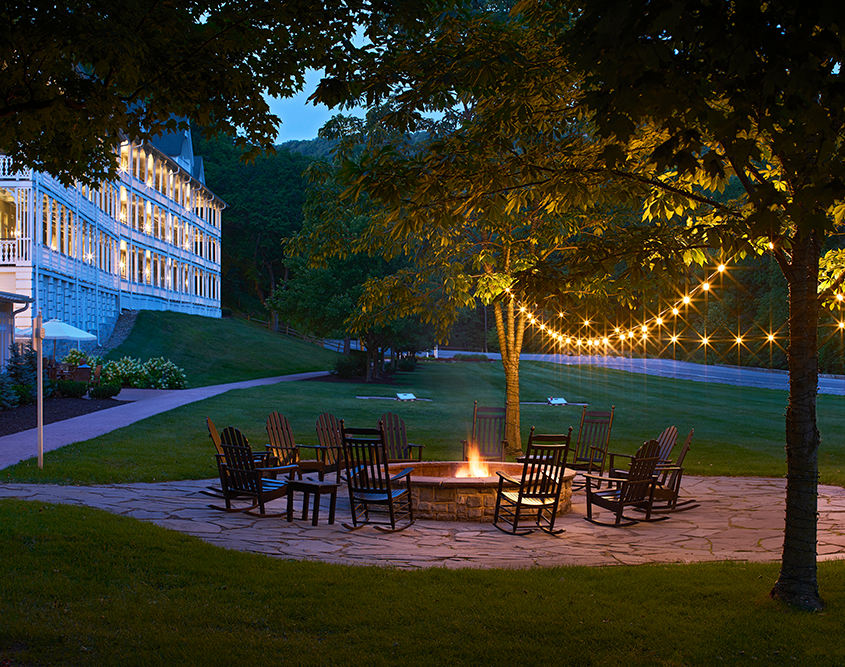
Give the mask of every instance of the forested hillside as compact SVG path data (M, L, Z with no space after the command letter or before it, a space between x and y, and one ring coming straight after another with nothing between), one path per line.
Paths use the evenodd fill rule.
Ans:
M281 239L297 232L301 227L306 184L302 173L312 159L280 147L276 155L263 155L250 164L241 163L240 152L227 137L205 142L199 132L193 134L196 154L203 156L207 185L228 204L223 214L222 257L222 306L249 313L265 315L264 303L278 281L285 276L285 265Z

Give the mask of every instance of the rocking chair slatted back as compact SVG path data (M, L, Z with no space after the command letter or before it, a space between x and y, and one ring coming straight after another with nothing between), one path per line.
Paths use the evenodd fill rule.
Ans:
M406 429L404 421L398 415L389 412L381 415L380 422L384 428L384 433L388 462L421 461L422 445L416 445L408 443Z
M565 472L571 434L571 427L568 435L535 435L532 426L524 462L520 492L520 498L529 498L547 500L559 496L561 480Z
M463 442L464 448L464 460L468 459L469 449L474 446L477 450L479 457L483 460L505 460L505 450L506 408L479 406L476 400L474 404L472 429L470 439Z
M384 441L381 421L378 429L358 428L343 428L344 450L349 477L348 481L349 487L357 492L383 492L388 488L389 482L386 447Z
M222 446L227 473L226 482L229 491L257 495L259 491L255 465L250 446L246 445L228 444L224 442Z
M295 442L290 425L286 417L275 411L270 413L266 421L266 429L269 440L267 449L272 457L276 466L295 465L299 463L300 458L299 449Z
M654 483L654 475L656 467L660 460L659 455L660 448L658 440L650 440L642 445L631 461L627 476L627 482L621 485L619 500L623 503L628 504L645 501Z
M215 425L211 419L208 416L206 420L208 432L218 454L222 454L221 441L221 437Z
M659 448L658 456L662 462L666 462L671 461L671 453L677 441L678 432L676 426L670 426L663 431L658 438Z
M586 406L583 411L572 467L581 470L598 470L603 473L615 408L613 405L610 411L587 411Z
M329 413L322 413L318 418L316 424L316 430L319 445L325 450L326 468L327 471L336 471L336 477L338 484L341 480L341 473L343 466L343 445L340 422L335 416Z

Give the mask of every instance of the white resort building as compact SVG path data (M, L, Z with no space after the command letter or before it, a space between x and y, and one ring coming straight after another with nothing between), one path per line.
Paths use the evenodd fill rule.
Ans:
M164 135L150 143L124 142L115 158L119 163L119 180L91 188L80 184L69 189L47 174L32 171L12 172L10 158L0 155L0 361L5 358L13 336L10 313L14 313L16 327L29 327L40 309L44 321L56 318L98 336L99 342L106 342L122 310L169 310L220 317L221 212L226 205L205 187L202 159L193 155L190 131Z

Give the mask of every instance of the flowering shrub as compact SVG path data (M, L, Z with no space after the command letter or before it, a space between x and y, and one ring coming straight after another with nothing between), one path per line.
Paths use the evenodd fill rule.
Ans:
M122 386L141 388L170 389L184 389L187 385L183 369L178 368L173 362L160 358L153 358L146 362L128 357L125 357L117 361L110 361L105 364L101 372L101 382L105 384L115 384Z
M62 360L65 363L71 364L75 366L79 366L88 363L88 357L86 353L81 350L71 348Z
M186 386L186 379L183 369L178 368L174 363L163 358L151 358L144 364L144 368L151 387L161 389L184 389Z

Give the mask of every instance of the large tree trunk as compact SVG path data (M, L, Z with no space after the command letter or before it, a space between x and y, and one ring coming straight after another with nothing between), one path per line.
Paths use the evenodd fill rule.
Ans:
M772 596L806 609L819 609L823 607L817 584L817 501L819 432L817 426L816 406L818 382L818 321L819 311L818 280L820 245L815 234L796 239L792 249L792 261L781 265L789 285L789 335L788 356L790 386L786 420L787 487L783 557L780 575L771 592Z
M518 311L512 299L507 302L504 315L502 304L497 302L494 306L494 310L502 363L505 375L506 395L506 432L505 436L508 443L508 454L517 455L521 453L520 412L519 371L520 356L526 320L524 313Z

